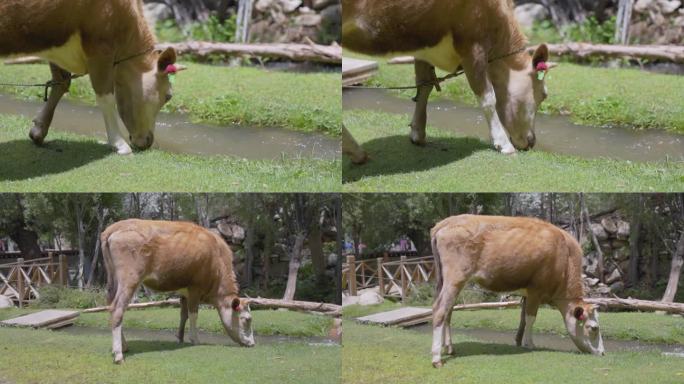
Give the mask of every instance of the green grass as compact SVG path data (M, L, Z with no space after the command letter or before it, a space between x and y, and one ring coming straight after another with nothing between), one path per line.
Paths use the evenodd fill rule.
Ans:
M190 63L182 63L190 69L178 74L174 86L174 98L165 106L164 111L188 114L194 120L218 125L237 124L277 127L308 132L321 132L335 136L340 135L341 105L341 81L339 72L303 74L270 71L248 67L222 67ZM5 66L0 69L0 83L42 83L50 79L49 66L44 65L25 65ZM95 105L95 97L88 76L74 81L67 97ZM23 99L40 100L43 96L43 88L26 88L0 87L0 93L10 94Z
M338 382L340 373L340 348L335 346L315 346L302 343L288 343L256 346L252 348L217 345L180 345L174 342L129 339L129 348L125 363L120 366L112 364L110 336L77 336L42 330L0 328L0 382L8 381L12 383L147 383L215 383L219 382L236 383L325 383Z
M289 311L259 310L253 310L253 322L254 332L259 335L280 335L302 337L316 336L321 337L326 337L332 324L331 318L324 316L318 316ZM124 328L131 328L177 331L180 313L178 308L150 308L142 310L127 310L124 316ZM198 328L205 331L224 334L225 332L215 309L201 309L198 318ZM99 328L109 328L109 312L83 313L79 317L75 325ZM0 311L0 320L6 319L41 310L39 309L9 309Z
M611 69L583 66L562 62L559 67L553 70L547 81L549 97L542 106L541 113L568 115L573 122L593 126L615 125L633 127L637 129L661 129L684 134L684 110L680 101L684 98L684 77L651 73L636 69ZM410 85L414 79L413 65L387 65L385 60L380 60L380 71L368 82L372 86L397 86ZM477 102L464 76L443 83L443 93L433 92L431 96L434 100L441 97L475 106ZM415 91L396 92L399 96L407 98L415 96ZM351 54L354 56L378 61L378 59Z
M447 360L443 369L432 368L430 352L431 336L408 330L359 325L352 322L346 322L342 360L342 382L347 384L360 383L572 383L626 383L645 382L671 383L684 381L684 366L681 358L661 356L659 352L622 352L608 353L604 358L574 353L541 350L531 351L507 345L487 343L457 335L452 340L455 345L456 356Z
M343 190L351 192L370 192L374 191L397 192L522 192L545 191L626 192L681 191L684 187L684 162L663 162L643 163L605 159L582 159L575 157L536 151L518 153L514 156L504 156L491 149L489 145L477 139L462 137L441 130L428 127L428 147L417 147L410 143L405 126L411 117L363 110L344 112L344 123L357 140L370 154L371 160L363 166L353 165L346 157L343 162Z
M14 116L0 115L0 151L3 159L0 163L0 192L124 192L147 191L182 191L223 192L227 191L294 192L334 191L339 189L341 160L332 161L303 159L285 159L269 161L251 161L221 156L199 156L174 154L158 150L150 150L129 156L117 156L108 146L98 143L94 138L52 131L45 147L35 147L27 137L30 120Z
M600 312L600 323L603 336L610 339L625 340L636 340L653 343L678 344L684 345L684 320L680 317L648 313L626 312ZM517 309L503 309L500 310L454 311L452 317L452 327L457 328L489 329L505 331L517 331L521 312ZM567 333L558 310L549 308L541 308L534 325L535 332L565 335ZM387 302L376 306L349 306L344 308L344 317L349 320L359 317L400 308L400 304Z

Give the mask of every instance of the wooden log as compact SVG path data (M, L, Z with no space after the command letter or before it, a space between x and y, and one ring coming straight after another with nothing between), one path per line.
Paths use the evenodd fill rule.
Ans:
M684 46L662 45L615 45L601 44L579 43L566 43L564 44L548 44L549 51L551 55L563 57L568 57L576 59L599 58L623 58L648 60L684 64ZM387 64L414 64L415 58L408 56L401 56L389 60ZM532 46L527 49L529 53L534 53L538 46Z
M307 44L246 44L220 43L196 41L190 41L190 42L158 44L157 47L161 49L172 47L181 55L191 55L203 59L212 56L234 57L239 56L273 58L301 62L307 61L312 62L341 65L342 61L342 49L339 45L335 44L329 46L314 44L312 41Z
M14 65L35 64L42 64L47 62L43 59L39 57L33 56L27 56L25 57L20 57L12 59L5 60L4 63L6 65Z
M300 311L317 312L336 317L341 315L341 306L327 303L320 303L301 301L286 301L277 299L257 298L249 298L251 308L270 308L279 309L281 308ZM128 309L141 309L155 307L176 306L180 306L180 300L175 298L167 300L129 304ZM110 306L101 306L83 310L82 313L91 313L108 311Z
M622 309L626 309L642 311L662 311L670 313L684 315L684 303L670 303L633 299L625 299L616 297L614 298L588 298L584 299L585 302L602 306L609 308Z

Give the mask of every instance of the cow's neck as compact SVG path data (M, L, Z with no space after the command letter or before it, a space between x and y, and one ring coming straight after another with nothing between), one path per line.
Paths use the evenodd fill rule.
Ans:
M489 48L487 53L489 62L497 62L511 69L518 70L523 70L527 64L526 55L519 51L527 46L528 41L518 24L509 12L503 11L495 13L498 20L489 23L490 27L486 35L489 39Z
M148 66L153 64L150 60L151 55L146 55L147 52L153 49L156 43L156 38L143 18L133 14L132 17L126 18L132 24L122 29L121 39L116 42L115 51L115 61L124 60L129 58L132 60L142 59Z

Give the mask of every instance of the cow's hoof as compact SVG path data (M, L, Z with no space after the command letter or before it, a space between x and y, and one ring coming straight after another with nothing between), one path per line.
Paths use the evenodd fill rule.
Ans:
M45 137L43 130L36 126L35 126L30 130L29 135L30 139L32 140L35 145L40 146L43 144Z
M413 144L419 146L425 146L427 142L426 143L426 138L425 134L421 134L413 130L410 133L410 139Z
M502 147L497 145L496 147L495 145L496 150L505 155L512 155L516 154L517 151L516 150L512 145Z
M362 165L368 162L369 158L368 154L364 151L363 153L352 156L351 159L352 163L358 165Z
M439 361L440 362L433 362L432 364L434 368L439 368L443 367L443 362Z
M453 346L447 346L446 350L446 354L449 355L453 356L455 354L455 350L454 350Z
M115 356L114 360L114 364L118 364L119 365L123 363L124 361L123 355L119 355L121 356Z
M128 144L124 142L125 143L119 143L113 146L116 150L117 154L122 155L128 155L133 153L132 149L131 148Z

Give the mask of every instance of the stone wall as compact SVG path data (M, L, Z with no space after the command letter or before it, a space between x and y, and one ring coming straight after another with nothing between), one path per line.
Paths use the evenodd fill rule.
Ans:
M630 224L617 214L613 214L596 220L590 224L590 229L598 240L603 255L604 267L603 275L605 283L600 283L598 254L595 250L585 254L583 262L584 280L592 297L601 296L609 296L613 293L617 294L624 289L626 276L629 267L630 247L629 241L630 229ZM591 244L591 237L585 240Z

